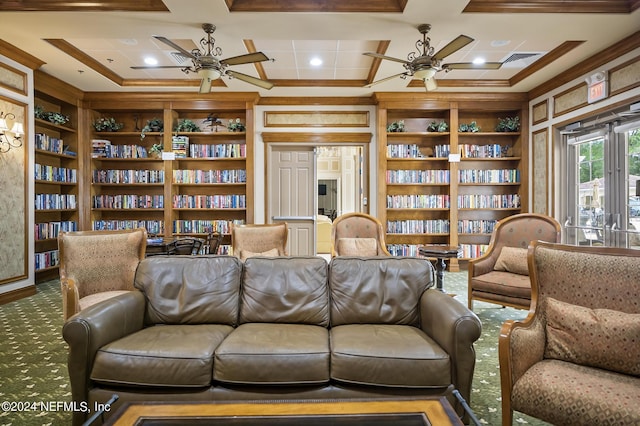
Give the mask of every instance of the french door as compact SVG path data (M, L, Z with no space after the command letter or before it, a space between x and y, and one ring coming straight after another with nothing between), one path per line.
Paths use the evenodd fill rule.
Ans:
M579 133L565 135L567 188L566 199L565 243L582 245L595 245L640 248L640 121L625 123L613 122Z

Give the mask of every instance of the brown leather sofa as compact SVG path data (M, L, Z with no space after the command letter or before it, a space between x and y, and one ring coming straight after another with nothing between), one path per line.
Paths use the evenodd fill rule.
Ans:
M294 399L377 398L446 395L462 416L463 412L451 392L456 388L469 401L475 359L473 344L481 334L481 321L461 303L432 287L434 275L432 264L427 259L384 257L363 258L339 257L328 263L320 257L253 257L243 262L232 256L156 256L140 261L134 284L138 290L92 306L69 319L63 326L63 336L69 346L68 366L74 402L87 402L90 407L108 400L114 393L121 397L108 415L124 401L212 401ZM74 424L79 425L87 417L86 413L74 413Z

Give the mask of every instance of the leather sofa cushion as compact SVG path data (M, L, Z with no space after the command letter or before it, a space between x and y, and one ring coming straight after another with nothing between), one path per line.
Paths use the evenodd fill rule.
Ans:
M329 324L329 296L327 280L327 264L325 260L319 257L279 257L277 258L249 258L245 261L242 285L240 313L240 323L260 322L269 323L288 323L318 325L326 328Z
M506 296L529 300L531 299L531 283L529 275L521 275L503 271L493 271L486 274L480 275L473 278L473 285L474 293L479 292Z
M147 309L145 321L150 324L224 324L236 326L238 316L239 294L242 264L235 256L152 256L141 261L136 272L135 287L143 292L147 300Z
M331 345L331 378L338 381L358 384L394 387L432 388L449 386L452 382L451 373L451 361L448 354L419 328L403 325L361 324L336 326L330 330Z
M321 384L329 382L329 334L326 328L314 325L250 323L241 325L232 332L215 351L214 372L214 379L218 381L237 384L266 385L290 385Z
M329 275L331 298L331 326L347 324L394 324L417 325L419 317L419 300L424 291L433 285L433 267L429 260L423 258L383 257L360 258L350 257L336 257L331 260Z
M226 325L159 325L144 329L108 344L98 350L90 379L102 384L124 386L174 387L202 387L211 385L214 351L233 328Z

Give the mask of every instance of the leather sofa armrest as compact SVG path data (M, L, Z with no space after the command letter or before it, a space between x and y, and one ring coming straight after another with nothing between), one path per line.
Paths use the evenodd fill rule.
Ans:
M63 309L63 318L65 321L79 311L79 294L78 289L74 280L70 278L61 278L61 289Z
M69 347L68 362L68 369L72 391L72 399L79 403L88 401L88 392L91 386L90 376L97 351L106 344L139 330L143 329L145 306L145 297L140 291L131 291L96 304L83 310L68 320L63 326L62 334ZM74 413L74 424L77 424L76 415L85 417L85 413Z
M436 289L429 289L422 295L420 303L420 325L422 330L433 339L448 353L451 358L453 384L467 401L470 401L471 387L476 358L473 344L481 336L482 326L480 320L471 310L450 296Z

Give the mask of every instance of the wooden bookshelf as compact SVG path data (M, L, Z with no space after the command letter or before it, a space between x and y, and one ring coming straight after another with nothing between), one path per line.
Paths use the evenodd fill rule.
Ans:
M41 111L57 113L68 118L66 123L54 123L45 118L34 118L35 132L34 180L35 196L34 224L35 246L35 278L37 283L58 277L59 253L57 243L57 236L60 231L80 229L80 212L83 206L80 189L83 184L81 180L80 146L78 133L79 115L78 100L81 95L79 91L43 73L37 72L34 105Z
M528 112L527 101L521 94L479 94L443 93L419 95L379 93L375 95L378 104L379 189L378 216L387 230L386 239L390 253L398 255L417 255L419 246L426 244L459 245L465 254L462 259L450 259L450 269L459 269L459 261L477 256L489 241L492 227L496 221L526 209L527 193L528 142L525 132L495 132L500 117L519 116L523 130L528 128ZM473 122L481 129L478 133L459 132L459 125ZM402 121L405 132L387 132L389 124ZM430 124L445 122L448 128L439 131L426 131Z

